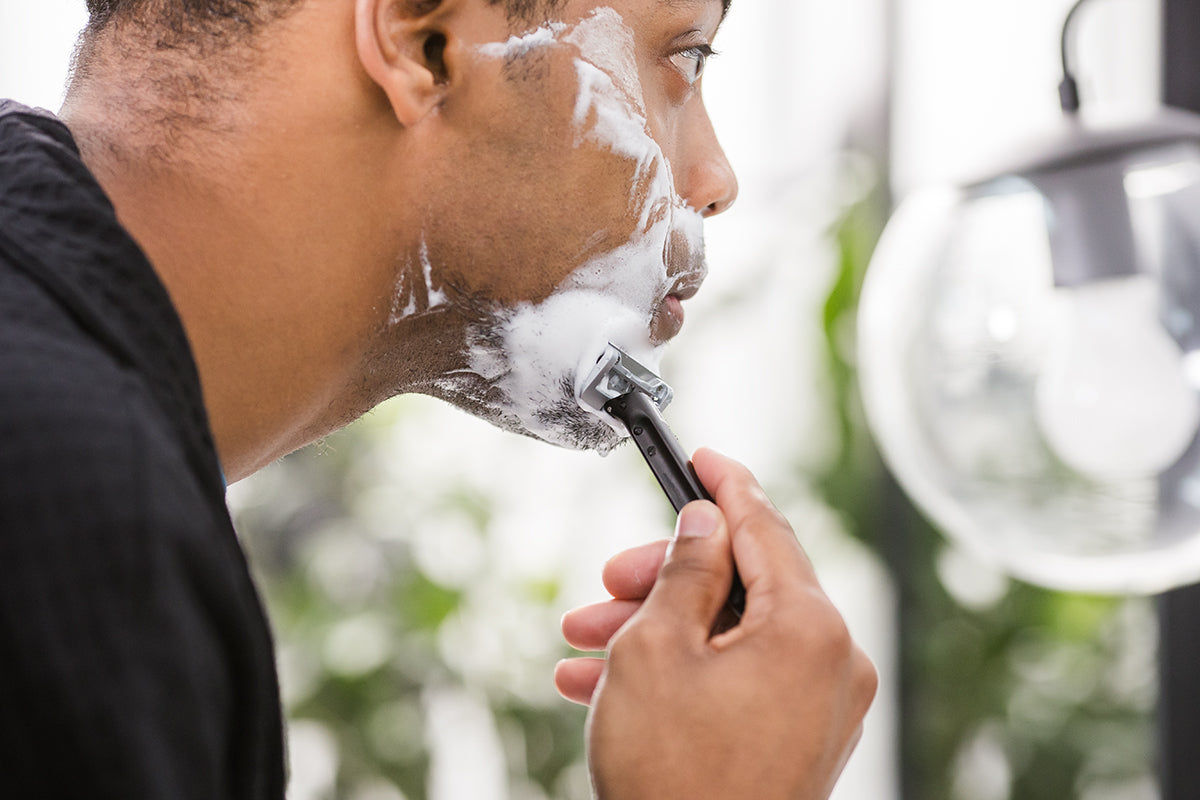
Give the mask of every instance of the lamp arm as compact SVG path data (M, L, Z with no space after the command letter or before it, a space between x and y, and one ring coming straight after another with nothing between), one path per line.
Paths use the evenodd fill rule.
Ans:
M1060 103L1064 114L1074 115L1080 111L1080 101L1078 83L1071 69L1069 53L1069 42L1073 24L1079 10L1089 0L1077 0L1066 15L1061 34L1061 54L1063 78L1059 86Z

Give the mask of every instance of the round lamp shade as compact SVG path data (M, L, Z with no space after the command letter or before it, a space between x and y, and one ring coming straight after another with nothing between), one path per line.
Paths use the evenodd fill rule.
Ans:
M1200 120L1174 111L1143 125L1094 131L1071 119L1054 136L1008 160L989 177L954 188L926 189L905 200L887 227L866 277L859 315L859 367L867 418L889 466L905 490L950 537L1024 580L1054 588L1101 593L1153 593L1200 580L1200 163Z

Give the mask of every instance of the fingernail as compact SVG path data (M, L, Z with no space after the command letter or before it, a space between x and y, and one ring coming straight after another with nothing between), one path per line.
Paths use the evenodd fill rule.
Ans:
M702 538L711 535L717 528L720 522L717 509L711 503L694 503L685 507L679 517L677 527L677 538Z

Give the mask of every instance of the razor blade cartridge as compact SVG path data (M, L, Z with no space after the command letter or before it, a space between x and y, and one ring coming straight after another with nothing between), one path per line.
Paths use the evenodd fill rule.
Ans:
M653 372L610 342L589 376L580 395L581 402L599 413L609 401L635 391L640 391L650 398L660 411L666 408L673 398L673 391L669 385Z

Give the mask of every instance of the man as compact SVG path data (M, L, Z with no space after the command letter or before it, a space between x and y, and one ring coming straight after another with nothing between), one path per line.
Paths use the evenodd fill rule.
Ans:
M611 448L617 435L574 401L576 381L609 339L651 362L682 324L682 305L703 279L699 222L730 205L737 189L702 104L700 76L725 9L720 0L92 0L61 120L8 102L0 108L0 648L0 753L5 793L20 797L250 798L283 796L282 733L269 634L222 501L224 480L237 480L401 392L429 392L510 429L566 446ZM876 676L820 588L792 533L744 467L702 450L695 468L716 499L684 508L675 541L625 552L605 568L613 601L576 611L563 621L568 641L609 657L565 661L555 678L565 697L591 704L588 755L599 797L826 797L854 745ZM736 563L749 592L739 626L711 635Z

